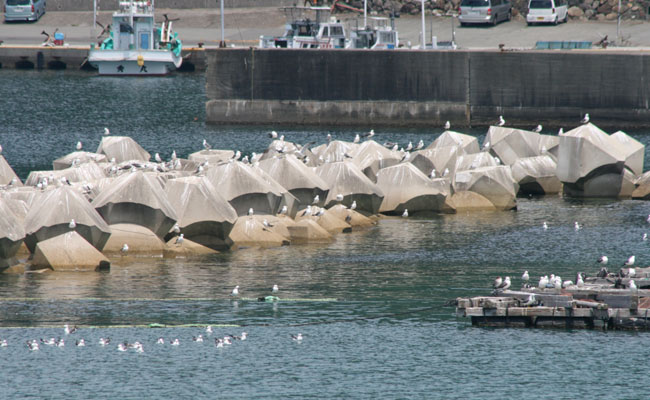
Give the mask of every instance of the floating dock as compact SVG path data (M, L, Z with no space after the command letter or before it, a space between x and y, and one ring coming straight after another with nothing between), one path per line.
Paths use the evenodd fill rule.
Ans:
M513 290L498 291L489 296L456 299L456 307L457 316L471 318L472 325L483 327L518 327L541 328L646 330L650 329L650 289L642 289L650 286L650 279L645 269L634 278L626 278L611 274L606 278L586 278L584 287L574 285L561 289L543 288L523 288L519 291ZM639 289L630 289L629 284L633 280Z

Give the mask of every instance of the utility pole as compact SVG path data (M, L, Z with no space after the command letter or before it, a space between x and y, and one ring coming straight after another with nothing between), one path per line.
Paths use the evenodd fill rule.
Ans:
M421 26L421 49L425 49L426 45L425 36L425 0L421 0L421 15L422 13L421 21L422 19Z
M225 40L224 19L224 0L220 0L220 4L221 22L221 40L219 44L220 49L221 48L225 48L226 46Z

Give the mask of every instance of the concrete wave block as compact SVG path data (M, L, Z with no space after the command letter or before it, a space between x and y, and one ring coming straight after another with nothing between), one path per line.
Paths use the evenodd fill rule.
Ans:
M454 193L449 200L449 203L455 208L458 213L469 211L496 211L497 209L491 201L478 193L467 191L460 191Z
M463 171L456 174L452 183L454 192L469 191L477 193L490 201L497 210L510 210L516 208L516 194L518 191L518 186L514 181L510 166L493 166L491 167L481 167L476 169Z
M341 204L337 204L327 210L327 213L334 215L341 220L349 224L353 228L366 228L371 226L376 225L376 221L373 220L354 210L351 210L347 207Z
M166 243L167 245L163 250L163 257L168 258L183 258L213 254L217 254L217 251L209 247L204 246L191 240L185 238L179 243L177 242L177 238L173 237Z
M110 267L110 263L108 259L92 245L85 240L81 235L74 231L71 231L37 243L33 258L31 261L32 268L50 268L56 271L93 271Z
M477 138L473 136L449 130L444 132L433 141L427 148L428 149L451 146L458 146L462 148L465 153L470 154L479 152L480 150Z
M556 172L557 165L551 156L547 155L523 158L516 161L512 166L512 173L513 177L519 186L519 195L543 195L559 193L562 189L562 184L557 177Z
M351 225L340 219L335 215L324 210L323 215L315 215L320 209L316 207L312 207L312 213L308 216L305 211L298 212L295 219L298 222L307 219L315 222L329 233L333 234L350 232L352 229Z
M435 170L435 177L442 177L446 169L448 172L448 176L454 175L457 158L465 154L464 150L459 146L442 146L440 147L430 148L416 151L411 154L410 161L416 167L427 176L431 176L432 170Z
M61 170L66 169L73 166L73 164L78 165L89 163L104 163L109 161L105 154L100 154L83 151L75 151L57 159L53 161L53 170Z
M231 150L221 150L215 149L205 150L205 149L188 155L188 160L198 163L203 163L207 162L211 165L216 165L221 162L227 161L233 158L235 154L235 152Z
M519 158L533 157L539 155L540 144L540 135L535 132L505 127L491 126L489 129L484 142L484 149L500 159L503 164L508 165L513 165Z
M380 169L396 165L400 162L403 157L401 153L390 150L383 146L373 140L368 140L360 144L353 155L352 162L356 164L369 179L376 183L377 181L377 174Z
M7 185L11 184L13 186L23 186L21 181L3 156L0 153L0 185Z
M96 152L96 153L106 155L107 159L110 160L114 158L117 163L119 163L130 160L138 160L146 162L150 160L151 155L140 146L136 141L129 137L121 136L104 136L101 141Z
M263 225L263 216L253 215L251 216L241 216L236 222L230 234L229 238L235 247L277 247L290 244L288 240L279 234L272 231Z
M7 205L7 200L0 197L0 269L6 268L17 263L16 256L23 243L25 236L23 225Z
M384 196L384 194L379 187L368 178L356 165L349 161L335 162L323 164L315 169L316 174L324 180L328 185L330 189L325 205L326 209L340 203L349 207L356 201L356 210L366 215L376 214L378 211ZM335 199L340 193L343 197L343 201L340 202Z
M330 242L334 239L326 230L313 220L309 219L302 219L294 225L289 227L292 242L297 243L325 243Z
M162 241L160 237L144 226L133 224L114 224L110 226L112 233L103 250L104 254L115 256L141 255L155 257L162 257L163 253L166 249L166 243ZM128 252L125 253L121 251L124 244L128 245Z

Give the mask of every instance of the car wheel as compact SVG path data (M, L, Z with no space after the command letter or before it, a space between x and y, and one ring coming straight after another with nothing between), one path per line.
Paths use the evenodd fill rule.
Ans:
M565 15L564 21L562 22L567 23L568 21L568 11Z
M496 26L498 22L498 15L495 14L492 21L491 20L491 24L492 26Z
M554 21L553 20L553 25L558 25L558 19L557 15Z

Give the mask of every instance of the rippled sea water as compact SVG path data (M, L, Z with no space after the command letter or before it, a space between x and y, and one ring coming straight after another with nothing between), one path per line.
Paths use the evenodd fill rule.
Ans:
M573 200L554 197L519 199L517 212L488 212L415 218L384 218L372 229L339 235L332 244L293 246L262 250L251 248L195 259L114 258L109 273L0 274L0 339L7 339L8 347L0 347L3 398L281 398L466 398L495 399L520 397L541 398L645 398L645 390L631 377L639 377L649 355L649 333L473 328L466 319L457 319L445 302L456 297L488 294L495 275L511 275L516 286L524 269L535 279L551 272L572 280L577 271L595 272L597 257L606 253L614 266L633 254L643 267L650 262L649 244L641 239L650 226L645 220L650 211L649 203L629 200ZM296 142L323 141L327 132L349 141L359 129L204 125L204 79L199 75L179 75L167 78L123 79L68 73L0 71L0 141L6 158L23 179L32 170L51 168L51 160L74 150L79 139L86 149L95 150L105 125L115 134L132 136L149 151L169 155L174 148L181 157L198 150L204 137L217 148L236 148L245 152L262 151L268 143L265 133L274 128ZM432 141L442 130L434 126L430 131L377 129L377 140ZM39 351L28 351L25 341L62 337L66 347L41 346ZM249 339L216 349L213 338L248 331ZM257 302L256 297L268 294L273 284L280 285L280 303ZM116 351L118 342L143 342L144 353ZM75 334L65 336L63 323L81 326ZM233 286L241 285L241 299L228 296ZM631 135L648 145L650 137L641 131ZM111 337L111 345L101 347L99 337ZM201 333L207 339L201 344L191 339ZM205 324L215 326L211 337L204 331ZM299 332L305 336L301 343L290 338ZM87 341L86 347L73 346L81 337ZM584 228L574 232L573 221L579 221ZM172 338L179 338L180 346L168 345ZM545 220L550 227L546 232L540 227ZM482 138L482 129L470 132ZM168 342L157 346L159 336Z

